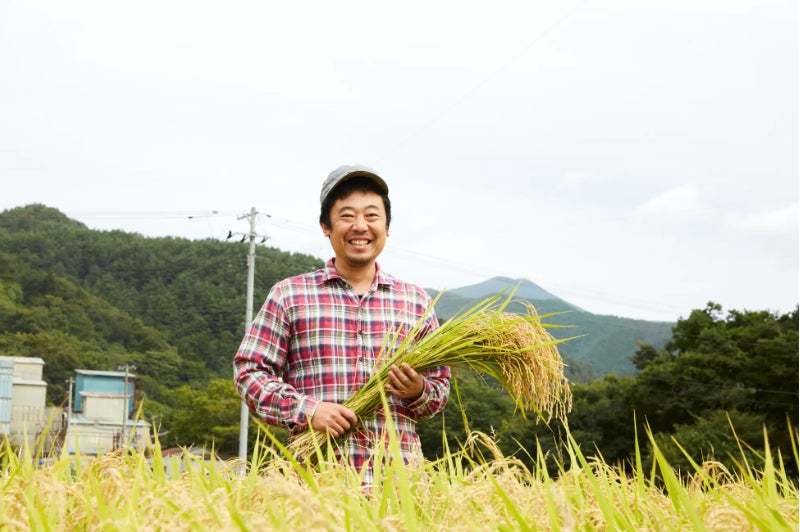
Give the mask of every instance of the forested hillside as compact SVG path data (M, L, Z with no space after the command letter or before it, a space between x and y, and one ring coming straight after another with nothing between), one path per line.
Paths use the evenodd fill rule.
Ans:
M36 205L0 212L0 354L44 357L49 400L57 405L65 402L65 381L75 368L109 370L127 362L137 366L139 396L148 419L160 423L164 445L212 444L223 453L236 452L239 402L231 384L230 363L243 331L246 244L146 237L119 231L93 231L50 208ZM589 334L562 349L572 360L572 379L588 378L592 370L585 362L623 370L620 359L637 373L629 376L606 376L590 383L574 385L575 406L568 420L573 437L588 450L599 449L608 461L631 459L635 412L642 431L645 419L676 465L686 461L669 439L674 435L698 453L724 460L737 449L728 426L728 416L745 442L760 448L764 425L788 462L793 462L786 423L797 424L797 395L798 311L782 315L761 311L723 311L719 305L711 304L690 314L673 326L598 316L578 310L552 318L580 327L556 330L559 335ZM529 453L536 438L554 453L563 430L519 418L507 397L493 383L479 382L472 374L460 373L460 391L470 426L496 435L505 453L517 452L521 442ZM261 247L256 270L256 304L276 280L321 266L318 258ZM442 417L419 425L425 451L430 457L440 453ZM454 395L444 417L452 445L462 435L463 421ZM443 298L437 311L444 318L475 300L452 293ZM564 310L557 300L535 300L541 312ZM597 352L616 353L612 360L599 359ZM636 339L646 342L632 348Z
M174 346L182 357L201 362L212 371L228 370L232 347L238 345L244 325L247 245L210 240L194 241L178 238L149 238L120 231L103 232L90 230L53 209L42 206L30 206L4 212L0 217L0 250L15 256L24 269L67 277L120 310L138 317L146 324L162 332L166 340ZM317 268L321 263L317 258L261 247L258 254L255 283L256 299L262 298L275 281L296 273Z
M570 380L584 382L610 373L629 374L636 370L630 359L641 342L661 348L668 342L674 323L649 321L595 314L585 311L558 298L536 299L524 295L536 295L537 291L520 282L521 291L515 292L515 301L509 309L516 312L526 312L524 304L532 304L541 314L554 313L546 322L567 327L554 328L550 331L556 338L579 337L560 346L561 353L568 359ZM516 285L508 282L482 283L483 290L476 290L477 285L468 291L460 289L444 293L437 306L437 313L440 318L447 319L459 311L470 308L486 296L496 294L491 290L499 290L507 294ZM481 294L477 297L463 297L462 293Z
M796 473L797 467L789 426L796 432L798 421L798 309L784 315L763 311L724 311L719 304L710 303L703 309L697 309L676 324L671 339L662 350L643 343L636 352L632 361L639 371L633 376L610 375L587 384L574 384L574 406L568 420L571 434L586 452L600 451L607 462L633 463L634 457L635 416L638 421L639 441L644 441L646 427L650 428L671 463L691 471L690 463L673 441L673 437L686 446L695 461L715 458L733 469L740 452L731 427L735 429L745 448L763 448L765 428L773 447L779 449L788 468ZM461 372L459 377L461 396L470 428L494 434L505 453L514 453L525 462L538 440L546 451L558 454L565 429L555 422L548 426L540 422L520 419L509 398L491 383L481 382L472 375ZM465 437L462 414L456 400L451 400L444 415L451 447ZM441 452L441 419L419 425L427 454L435 455Z
M227 410L237 411L237 399L230 384L232 356L241 339L244 327L247 245L209 240L197 241L175 238L149 238L120 231L93 231L52 208L36 205L0 212L0 352L5 355L40 356L44 359L49 401L60 405L66 398L65 382L75 368L110 370L125 362L134 364L140 377L139 392L145 399L145 413L164 425L166 443L192 443L175 426L194 427L193 416L202 404L190 412L185 397L210 386L229 393L208 405L209 411L203 412L205 423L225 425ZM255 285L256 299L263 299L274 281L321 266L319 258L286 252L263 246L258 251Z

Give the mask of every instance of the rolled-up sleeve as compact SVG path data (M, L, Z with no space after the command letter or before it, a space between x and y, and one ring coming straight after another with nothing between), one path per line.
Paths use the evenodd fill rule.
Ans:
M444 409L448 401L450 390L450 378L451 374L449 366L439 366L422 372L424 379L424 386L421 396L407 405L417 419L420 420L432 417ZM439 325L436 314L432 311L420 334L422 338L437 329Z
M234 370L234 383L240 395L251 412L266 423L285 427L293 432L304 429L317 405L318 401L312 397L301 393L290 384L283 382L283 376L287 361L291 331L291 325L282 301L280 286L275 285L247 331L233 360Z

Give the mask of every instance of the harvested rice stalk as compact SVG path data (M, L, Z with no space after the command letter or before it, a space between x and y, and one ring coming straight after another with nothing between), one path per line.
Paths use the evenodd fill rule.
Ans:
M391 365L407 363L419 372L439 366L467 367L492 377L502 384L522 413L533 412L547 422L554 416L563 421L571 408L571 391L564 374L564 364L556 346L565 340L555 340L547 331L534 307L527 304L527 313L522 315L505 312L512 297L495 296L485 300L441 325L438 329L419 339L420 330L439 299L434 300L425 314L408 333L402 336L397 332L387 335L376 365L376 370L366 384L343 404L361 419L374 414L381 404L381 391L386 385ZM310 431L295 438L290 447L300 457L307 457L324 444L327 435L318 432Z

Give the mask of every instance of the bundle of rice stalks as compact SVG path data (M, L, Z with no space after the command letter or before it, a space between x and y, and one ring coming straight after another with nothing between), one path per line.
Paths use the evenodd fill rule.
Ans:
M547 422L554 416L563 421L571 408L572 398L570 388L564 374L564 364L556 346L569 339L556 340L545 330L553 325L542 324L541 317L532 305L526 305L526 314L513 314L505 311L512 300L510 295L504 298L495 296L485 300L441 325L438 329L420 338L421 329L433 310L437 297L423 317L403 336L398 330L386 336L378 359L375 371L367 383L343 404L361 419L375 414L381 405L381 394L386 385L390 366L406 363L419 372L440 366L467 367L496 379L513 399L521 413L532 412ZM300 457L307 457L324 444L327 435L310 430L294 439L290 448Z

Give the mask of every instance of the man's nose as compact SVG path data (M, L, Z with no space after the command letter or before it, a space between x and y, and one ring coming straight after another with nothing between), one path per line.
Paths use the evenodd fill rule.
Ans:
M360 230L366 230L368 226L365 217L361 216L356 216L354 222L354 228Z

